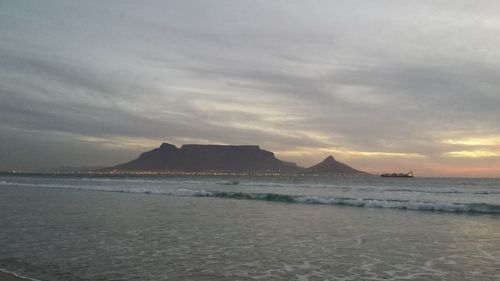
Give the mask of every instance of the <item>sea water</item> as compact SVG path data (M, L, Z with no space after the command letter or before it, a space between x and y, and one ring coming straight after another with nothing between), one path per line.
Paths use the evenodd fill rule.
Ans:
M0 176L0 268L42 281L89 280L500 280L500 179L479 179L389 178L367 177L354 178L248 177L83 177L58 176Z

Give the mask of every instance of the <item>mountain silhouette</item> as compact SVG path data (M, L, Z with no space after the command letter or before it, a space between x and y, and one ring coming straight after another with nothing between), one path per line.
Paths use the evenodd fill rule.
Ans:
M207 172L262 173L268 172L273 173L292 173L301 170L296 164L279 160L275 157L274 153L260 149L260 147L255 145L206 145L192 144L184 145L180 148L168 143L163 143L160 147L141 154L138 159L112 167L103 169L103 171L128 171L185 172Z
M350 175L367 175L368 173L361 171L355 169L343 163L337 161L334 157L330 155L320 163L308 168L304 170L303 174L316 174L323 175L328 174L335 175L333 174L341 175L339 174Z

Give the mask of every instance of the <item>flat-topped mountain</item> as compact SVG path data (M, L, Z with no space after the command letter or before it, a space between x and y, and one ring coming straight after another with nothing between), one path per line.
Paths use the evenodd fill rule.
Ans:
M314 175L369 175L367 173L357 170L345 164L338 162L331 155L320 163L309 168L303 168L298 166L294 163L283 161L275 157L274 153L262 149L256 145L207 145L191 144L183 145L179 148L169 143L163 143L160 147L147 152L142 153L137 159L112 167L101 169L98 171L105 172L157 172L180 173L268 173Z
M330 155L320 163L308 168L303 171L304 174L332 175L341 175L339 174L348 175L368 175L368 173L361 171L355 169L343 163L337 161L334 157Z
M168 172L226 172L243 173L248 172L252 173L259 172L288 173L294 172L300 169L296 164L283 161L276 158L272 152L260 149L260 147L255 145L202 145L194 144L184 145L180 148L168 143L163 143L160 147L141 154L138 159L133 160L129 162L105 169L102 171L134 171L138 172L143 171Z

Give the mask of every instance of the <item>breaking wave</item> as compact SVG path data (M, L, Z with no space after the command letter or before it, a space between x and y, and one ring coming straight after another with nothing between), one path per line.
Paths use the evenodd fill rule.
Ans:
M339 205L356 207L379 208L386 208L410 210L434 211L466 213L500 214L500 205L496 205L484 203L442 203L421 201L399 200L385 200L365 198L333 197L329 198L319 197L299 196L269 193L254 193L232 192L220 192L216 191L208 192L195 192L193 196L252 200L270 201L277 202L296 203L311 204L334 205Z
M35 281L40 281L40 280L32 278L17 274L16 272L11 271L1 268L0 267L0 272L1 272L12 275L12 276L26 280Z
M309 204L332 205L371 208L382 208L426 211L464 213L491 214L500 214L500 205L487 203L470 203L419 201L415 200L384 199L345 197L312 196L283 194L279 193L247 192L211 191L186 188L167 188L160 186L155 187L151 186L146 187L138 186L83 185L65 184L28 183L0 181L0 185L9 186L40 187L49 188L99 191L114 192L120 192L142 194L155 194L184 197L206 197L228 199L252 200L290 203ZM217 183L223 185L239 185L239 181L228 181L230 182Z

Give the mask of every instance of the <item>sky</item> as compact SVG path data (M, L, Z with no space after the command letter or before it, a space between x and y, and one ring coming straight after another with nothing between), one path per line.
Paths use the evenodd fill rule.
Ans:
M374 173L413 170L418 175L500 177L500 27L500 2L496 0L434 0L258 1L222 0L184 1L28 1L7 0L0 3L0 170L27 170L44 167L73 166L109 166L130 160L164 142L180 145L187 143L214 144L256 144L275 153L278 158L305 166L313 165L329 155L356 168Z

